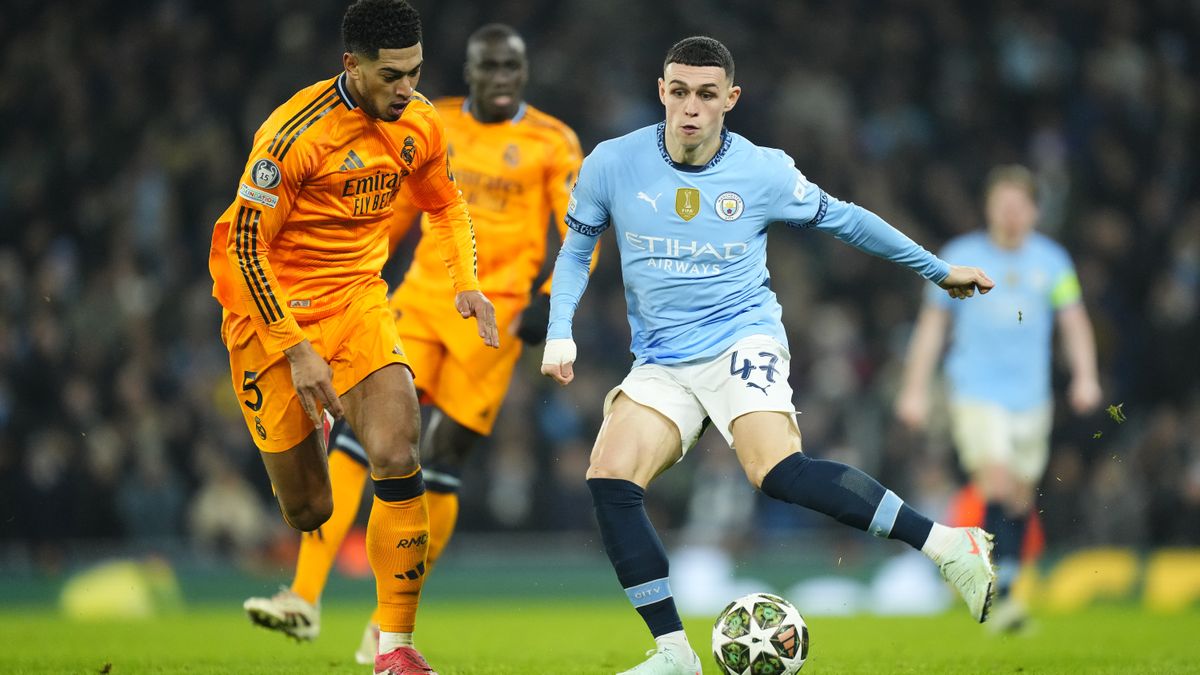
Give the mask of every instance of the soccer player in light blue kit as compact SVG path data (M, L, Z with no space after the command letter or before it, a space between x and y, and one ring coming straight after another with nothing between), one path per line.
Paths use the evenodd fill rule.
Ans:
M835 199L807 180L784 152L757 146L723 127L724 116L739 100L731 54L718 40L693 36L674 45L667 54L657 91L666 111L666 121L598 145L584 163L568 207L568 233L556 262L549 329L541 371L565 386L573 379L576 349L571 330L572 318L588 279L588 263L601 232L613 226L621 259L635 361L630 374L605 399L605 415L586 474L604 544L622 586L656 640L657 650L628 674L700 674L701 664L687 641L669 586L667 555L643 507L644 490L653 478L681 459L710 420L732 446L750 481L769 496L817 510L874 535L902 540L928 555L964 598L974 619L985 620L995 576L990 561L990 535L978 528L953 529L931 522L863 472L839 463L804 456L789 383L790 359L779 304L770 287L765 257L768 224L780 221L796 229L821 229L862 250L904 264L960 299L992 289L993 283L980 269L948 265L866 210Z
M929 294L914 329L896 409L897 417L913 430L923 428L928 417L930 380L940 358L948 327L954 334L945 365L950 387L952 432L962 465L986 504L984 528L994 534L998 578L996 610L989 626L998 632L1020 629L1026 613L1023 603L1009 594L1020 567L1020 552L1034 503L1034 492L1048 461L1053 404L1051 388L1052 332L1057 323L1072 376L1068 396L1073 411L1081 415L1095 409L1101 400L1092 327L1081 297L1080 286L1068 253L1050 238L1033 231L1038 218L1035 178L1025 167L1010 165L995 168L987 177L984 194L987 231L967 234L949 241L943 255L993 270L1003 283L983 301L951 304L936 294Z

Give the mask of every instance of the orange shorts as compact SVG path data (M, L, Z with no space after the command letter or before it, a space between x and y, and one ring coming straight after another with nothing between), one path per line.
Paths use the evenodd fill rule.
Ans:
M264 452L282 452L295 446L313 432L313 423L304 412L292 382L290 364L283 353L268 354L259 339L249 317L225 311L222 323L222 338L229 351L233 386L247 425L258 448ZM393 363L408 365L382 284L354 298L342 312L299 325L316 351L331 365L333 372L332 385L340 397L374 371Z
M500 341L499 349L488 348L479 337L475 318L462 319L453 305L453 297L430 298L409 293L402 286L390 300L399 334L404 343L414 375L414 383L426 400L463 426L485 436L490 434L508 389L515 366L520 356L522 343L516 336L510 334L510 328L528 303L527 296L507 296L489 297L495 308Z

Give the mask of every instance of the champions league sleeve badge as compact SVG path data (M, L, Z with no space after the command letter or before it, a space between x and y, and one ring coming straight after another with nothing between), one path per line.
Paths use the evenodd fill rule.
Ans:
M251 179L256 186L263 189L271 189L277 187L281 181L281 172L278 166L272 160L264 158L256 161L251 170Z

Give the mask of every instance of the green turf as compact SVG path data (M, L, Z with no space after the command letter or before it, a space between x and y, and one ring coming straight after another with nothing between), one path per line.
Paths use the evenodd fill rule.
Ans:
M1133 609L1109 608L1076 615L1038 617L1037 632L1024 638L989 638L961 612L930 618L810 618L811 652L803 673L1113 673L1200 673L1200 612L1169 616L1146 614ZM107 663L114 675L133 673L369 673L350 660L362 628L363 608L340 605L325 608L321 639L301 646L249 624L235 605L198 608L156 620L94 623L68 622L45 610L0 609L0 673L100 673ZM419 645L442 675L477 673L520 674L614 673L635 664L651 644L633 611L619 602L447 604L423 608L418 635ZM707 618L686 622L693 643L707 648L710 628ZM706 673L717 673L709 655L702 654Z

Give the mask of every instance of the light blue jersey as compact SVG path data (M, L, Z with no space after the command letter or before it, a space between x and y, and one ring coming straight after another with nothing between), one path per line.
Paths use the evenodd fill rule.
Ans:
M824 230L865 251L909 266L926 278L938 282L948 274L948 265L865 209L835 199L807 180L784 151L756 146L739 135L723 130L718 153L704 166L678 165L671 160L664 143L664 122L597 145L584 162L568 206L568 235L556 261L548 338L570 338L572 317L587 281L588 264L599 235L613 226L622 266L635 365L684 363L715 357L740 338L755 334L770 336L787 346L779 302L771 289L766 262L767 227L774 222Z
M926 299L951 312L952 341L947 358L946 370L954 396L997 403L1013 411L1025 410L1047 403L1051 398L1052 333L1057 311L1081 301L1080 286L1069 256L1061 246L1044 235L1032 233L1019 249L1010 250L997 247L985 233L979 232L957 237L947 244L942 254L959 264L982 267L997 283L990 293L967 302L955 302L943 294L930 294Z

